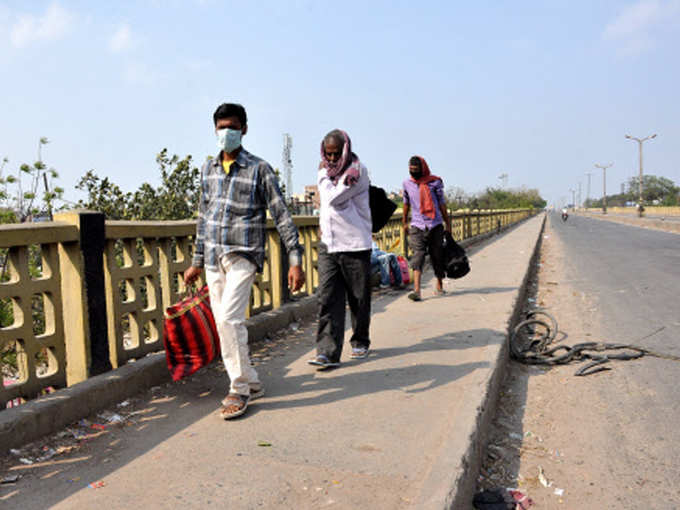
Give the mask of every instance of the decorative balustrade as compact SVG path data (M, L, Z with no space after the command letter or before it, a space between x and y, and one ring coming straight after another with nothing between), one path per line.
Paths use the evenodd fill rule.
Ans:
M117 367L128 361L162 349L163 308L180 300L184 287L181 276L184 270L189 267L191 259L190 237L195 233L195 222L188 221L174 222L144 222L110 221L106 223L104 254L104 269L109 349L112 366Z
M0 226L0 366L3 383L0 393L0 409L15 398L33 398L46 388L68 386L156 351L162 350L163 312L166 307L180 300L186 291L181 275L191 262L195 221L162 221L146 222L106 221L100 213L74 211L55 215L58 221L50 222ZM267 226L266 256L263 271L254 282L248 316L273 309L291 299L287 286L287 255L273 223L270 219ZM487 233L517 222L533 214L532 209L491 211L455 211L451 213L453 236L459 240ZM313 295L319 283L317 264L319 236L318 217L300 216L295 218L304 252L303 263L307 283L295 296ZM401 213L397 212L375 238L381 248L401 254L408 253L407 240L404 236Z
M63 287L67 285L68 246L78 239L78 230L71 225L54 223L3 225L0 235L1 263L0 298L0 354L3 386L0 390L0 409L11 399L36 395L47 386L63 386L67 383L66 362L66 329L62 311L68 303L62 299ZM74 316L68 319L78 322L79 317Z

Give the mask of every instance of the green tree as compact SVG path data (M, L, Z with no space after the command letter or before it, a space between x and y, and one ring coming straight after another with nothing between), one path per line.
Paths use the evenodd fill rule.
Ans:
M680 193L680 189L672 180L665 177L660 177L651 175L643 175L642 186L642 193L643 203L650 204L655 202L665 205L677 205L678 201L678 193ZM639 178L633 177L628 180L628 187L630 200L637 202L639 195Z
M680 187L675 184L672 180L664 177L659 177L652 175L643 175L643 202L646 204L653 204L656 200L659 205L672 206L680 205ZM639 196L639 181L637 177L631 177L626 184L626 190L622 193L611 195L607 195L607 202L608 206L616 207L622 207L630 203L637 203ZM591 207L602 207L602 199L591 200Z
M470 199L469 195L461 188L456 186L451 186L446 188L445 195L448 207L453 209L457 209L466 208L468 203Z
M155 187L148 183L142 183L135 192L125 192L108 178L101 178L91 169L77 183L76 188L86 191L87 198L78 202L78 206L104 213L108 219L136 220L174 220L191 218L197 211L200 194L200 170L193 163L191 154L180 160L178 155L169 156L165 148L155 157L160 169L161 181L159 186Z
M544 208L547 203L540 195L537 189L529 189L523 188L514 190L495 188L489 187L482 193L468 200L467 207L475 209L502 209L525 208Z
M53 168L49 168L42 160L42 147L50 142L46 137L40 137L38 145L38 160L31 165L25 163L20 165L16 175L4 175L5 167L9 161L8 157L3 158L0 168L0 222L5 223L30 221L39 216L45 216L50 220L57 201L63 197L63 188L53 185L53 181L58 178L58 172ZM10 187L16 188L13 193Z
M83 208L102 212L107 218L112 220L131 219L132 213L128 210L132 198L132 194L128 192L123 192L118 185L110 181L108 177L102 179L96 175L95 170L90 170L79 180L75 187L87 192L87 199L79 201L77 205Z
M8 157L4 157L0 166L0 224L7 223L16 223L16 215L13 209L10 205L10 193L9 186L14 184L16 180L15 176L11 175L4 176L5 167L9 161Z

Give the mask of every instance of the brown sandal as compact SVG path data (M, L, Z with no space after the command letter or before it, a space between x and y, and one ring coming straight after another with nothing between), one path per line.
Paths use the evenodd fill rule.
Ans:
M249 396L234 393L230 393L222 402L222 408L220 411L220 416L225 420L232 419L244 414L247 408L249 400Z

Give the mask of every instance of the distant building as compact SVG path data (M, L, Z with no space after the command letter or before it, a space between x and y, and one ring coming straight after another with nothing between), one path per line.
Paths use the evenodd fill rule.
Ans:
M315 185L308 185L304 187L304 192L291 195L291 198L289 202L289 209L293 215L318 215L320 202L318 192L318 187Z
M311 201L315 209L319 209L320 205L320 201L318 189L318 185L306 185L304 188L305 201Z

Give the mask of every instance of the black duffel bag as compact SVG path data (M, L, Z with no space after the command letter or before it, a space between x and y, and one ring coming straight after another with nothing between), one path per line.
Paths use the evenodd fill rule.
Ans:
M448 278L457 279L462 277L469 273L470 267L468 259L465 251L453 238L450 232L445 231L443 241L446 265L446 275Z

